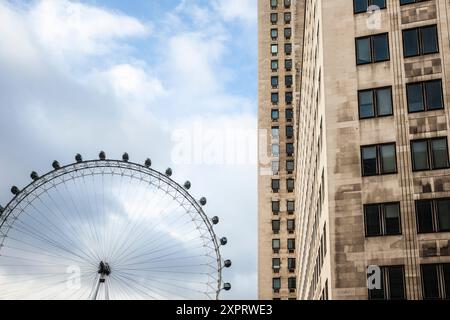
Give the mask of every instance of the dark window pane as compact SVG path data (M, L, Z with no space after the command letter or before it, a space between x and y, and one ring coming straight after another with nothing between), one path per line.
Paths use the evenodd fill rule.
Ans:
M294 171L295 168L294 161L288 160L286 163L286 170L290 172Z
M370 38L363 38L361 39L357 39L357 64L363 64L372 62L371 53Z
M405 57L409 57L417 55L419 55L419 49L418 34L418 30L416 29L413 29L409 30L404 30L403 33L404 54Z
M447 200L438 200L437 203L437 215L439 226L439 231L450 231L450 200L446 199Z
M293 110L291 109L286 109L285 113L286 115L286 119L288 120L292 120L293 118Z
M363 171L363 175L366 176L371 175L375 175L378 173L377 170L377 148L374 146L370 147L366 147L362 148Z
M430 26L432 27L427 27L421 28L422 50L422 54L434 53L439 51L438 46L437 34L437 30L436 26Z
M354 0L354 11L355 13L359 13L366 12L368 7L368 0Z
M280 220L273 220L272 223L272 231L275 232L279 232L280 230Z
M391 88L387 88L383 89L377 89L376 91L377 111L379 116L391 115L393 113L392 110L392 95Z
M396 172L396 154L395 145L382 145L380 147L381 165L381 169L382 173L392 173Z
M381 9L386 8L386 0L372 0L372 3L370 4L377 6Z
M360 91L359 94L359 100L360 118L370 118L375 116L374 109L373 95L373 91L371 90L367 90L369 91Z
M293 201L288 201L287 204L287 211L291 212L295 211L295 202Z
M278 60L272 60L271 63L271 68L274 72L275 71L278 69Z
M291 278L288 279L288 288L291 289L296 289L296 278L291 277Z
M287 59L286 61L285 59L285 69L287 70L291 70L292 66L292 61L291 59Z
M278 201L273 201L272 204L272 212L275 213L279 213L280 209L280 202Z
M439 81L433 81L427 82L425 83L426 95L427 109L431 110L442 109L443 107L442 85L442 83L439 79Z
M412 144L413 164L414 170L427 170L431 168L429 168L428 157L428 152L427 145L428 145L426 141L413 141Z
M281 260L279 258L276 258L272 259L272 266L274 270L279 270L280 268Z
M279 111L277 110L272 110L271 113L272 120L278 120L279 118Z
M390 267L389 270L389 281L390 295L390 299L394 300L403 299L405 298L404 285L404 276L403 267Z
M289 258L288 261L288 269L291 270L296 268L296 262L295 258Z
M275 290L279 290L281 287L281 279L279 278L274 278L273 281L273 289Z
M407 86L407 94L408 108L409 112L414 112L423 111L424 109L424 101L423 97L422 84L410 84L408 85Z
M278 93L272 93L271 96L271 102L273 103L277 103L279 101L279 97Z
M422 265L422 273L423 289L423 293L424 299L435 299L439 298L438 272L437 267L436 265Z
M384 206L385 212L385 229L386 235L393 235L401 233L400 220L400 209L399 204L388 204Z
M444 139L440 139L432 140L431 143L433 162L433 169L437 169L446 168L449 166L448 159L447 139L446 138Z
M280 241L279 239L276 239L272 240L272 247L275 251L276 250L280 249Z
M288 239L288 243L287 241L288 246L288 250L295 250L295 239Z
M366 235L369 236L374 236L381 235L381 227L380 214L379 205L368 205L366 206L365 207L365 213L366 231Z
M271 83L272 87L277 87L278 85L278 77L274 76L276 77L272 77L271 79Z
M444 264L443 267L444 283L445 289L446 299L450 299L450 264Z
M373 45L373 52L374 62L384 61L389 59L389 49L388 38L387 34L383 34L381 35L377 35L372 37Z
M417 222L418 226L418 232L421 233L426 233L433 232L434 230L433 226L432 211L432 202L430 201L418 201L416 205Z

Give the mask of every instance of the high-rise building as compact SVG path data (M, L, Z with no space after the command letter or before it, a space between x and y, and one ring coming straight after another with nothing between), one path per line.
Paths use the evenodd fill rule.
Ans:
M262 299L292 298L307 299L450 299L450 166L448 145L450 112L449 81L447 75L450 69L450 2L437 0L315 0L291 1L292 96L292 107L287 106L287 101L279 100L277 105L271 99L276 92L280 98L288 91L283 81L272 87L272 76L284 80L285 69L274 72L272 66L272 60L285 61L285 37L273 37L272 28L284 29L284 21L273 24L273 14L284 15L284 4L272 5L277 1L259 0L260 71L259 76L260 173L259 186L259 229L260 233L259 266L259 292ZM280 170L278 175L267 175L267 162L263 147L272 152L272 126L279 129ZM272 110L278 110L281 115L286 108L293 109L293 121L289 125L282 116L277 121L271 118ZM285 231L289 220L295 220L295 231L291 234ZM284 134L288 125L292 126L294 140L290 141ZM294 159L293 171L288 171L283 162ZM293 213L285 209L286 201L294 201ZM281 200L278 212L273 211L271 203ZM290 142L294 144L291 158L285 147ZM282 221L279 233L272 226L276 220ZM294 273L289 267L289 261L295 261ZM266 138L263 134L264 128L270 132ZM282 49L277 52L274 45Z

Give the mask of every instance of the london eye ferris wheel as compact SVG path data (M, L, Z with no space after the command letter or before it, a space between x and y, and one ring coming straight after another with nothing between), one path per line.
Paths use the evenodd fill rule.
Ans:
M102 151L98 159L85 161L78 153L73 164L62 166L55 160L52 165L54 169L41 177L35 172L31 173L32 182L23 189L11 187L14 197L4 208L0 206L0 299L54 299L65 300L88 299L153 299L218 299L221 290L231 290L231 285L222 281L222 269L231 267L231 261L222 259L219 248L227 244L227 238L217 238L213 227L219 223L219 217L208 217L203 209L207 202L204 197L197 201L189 192L192 184L188 181L181 185L172 179L172 170L168 169L162 173L151 168L151 160L147 159L143 165L130 162L128 154L124 154L121 160L109 160Z

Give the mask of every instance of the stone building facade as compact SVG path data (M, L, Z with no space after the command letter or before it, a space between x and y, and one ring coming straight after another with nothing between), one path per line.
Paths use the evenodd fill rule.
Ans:
M294 80L293 107L295 115L295 168L293 172L295 208L295 290L282 281L280 289L273 289L279 273L271 267L274 254L271 246L274 235L271 226L270 200L274 197L270 177L260 176L259 191L260 269L259 298L337 299L407 299L450 298L450 178L448 142L450 113L447 74L450 61L450 21L448 17L450 0L305 0L292 2L294 46ZM267 128L273 120L264 117L270 101L270 68L270 50L270 28L265 21L271 9L270 0L259 0L260 76L260 128ZM283 274L286 265L281 262L281 277L294 277Z

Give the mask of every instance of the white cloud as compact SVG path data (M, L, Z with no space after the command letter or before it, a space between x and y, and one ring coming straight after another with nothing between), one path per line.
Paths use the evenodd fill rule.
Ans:
M257 16L256 15L257 9L256 11L257 1L255 0L218 0L214 3L217 9L225 20L232 20L236 19L240 20L245 23L255 25Z
M165 90L161 82L155 77L151 77L150 74L145 72L143 67L139 67L128 64L119 64L113 66L107 70L98 72L92 72L88 77L87 81L95 83L99 89L106 93L112 90L116 95L117 97L125 100L130 104L130 100L135 103L144 102L149 103L156 98L165 94Z
M34 6L29 14L31 28L38 40L49 53L56 55L67 54L74 55L78 54L87 55L100 55L111 52L112 49L117 49L120 44L117 40L133 37L143 37L148 35L150 31L148 27L136 19L116 12L109 11L81 3L64 0L55 1L51 0L44 0L39 2Z

